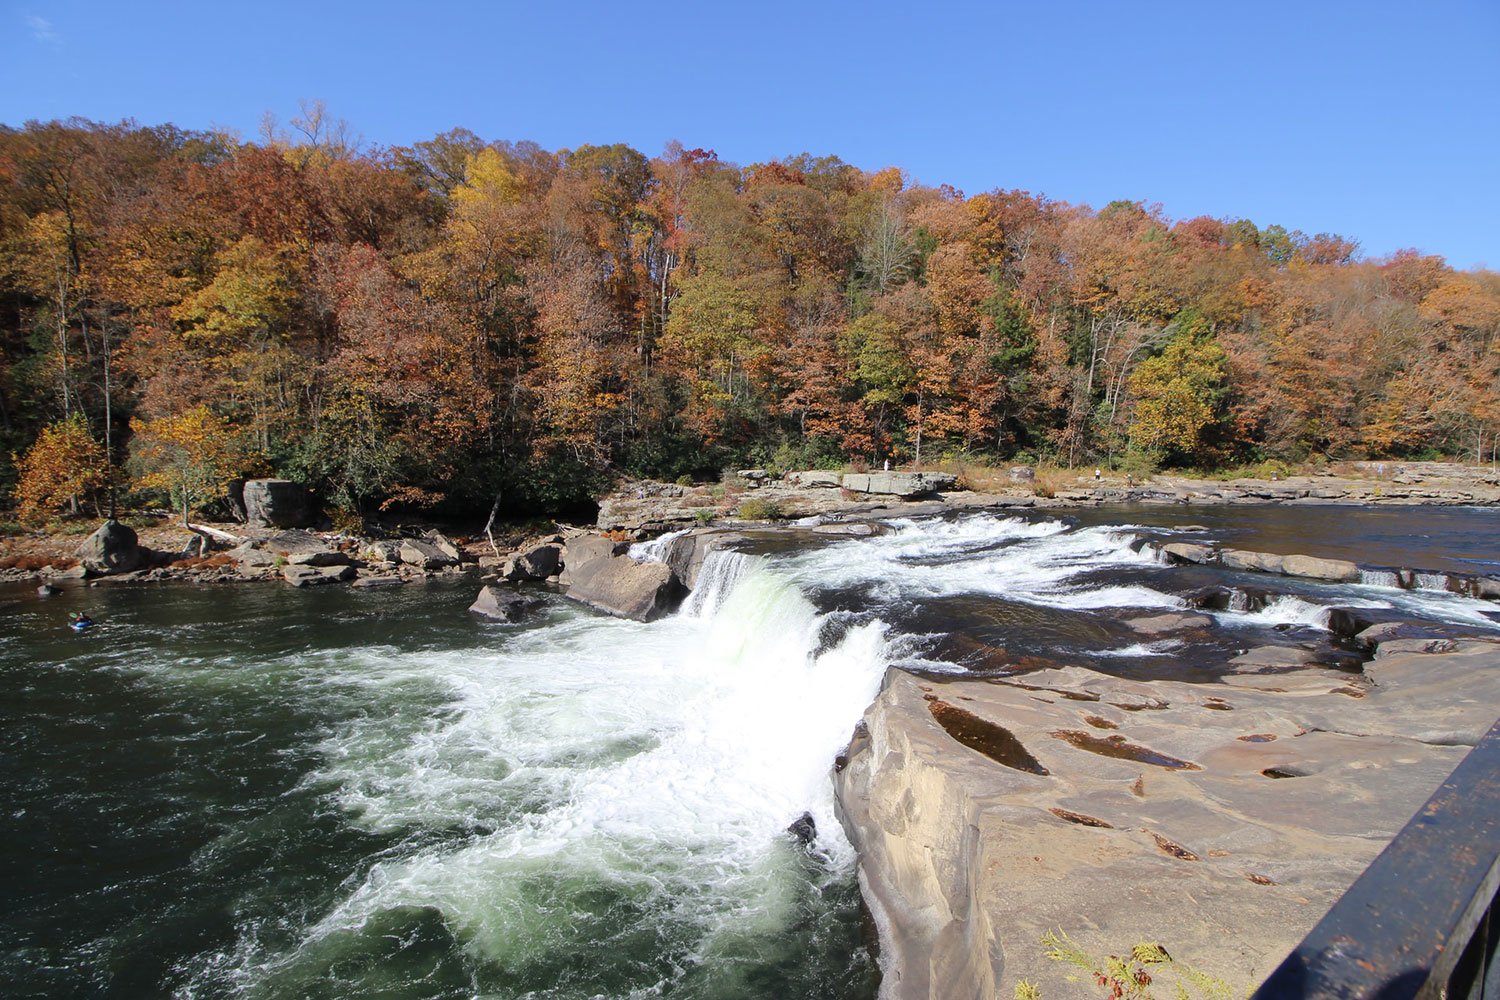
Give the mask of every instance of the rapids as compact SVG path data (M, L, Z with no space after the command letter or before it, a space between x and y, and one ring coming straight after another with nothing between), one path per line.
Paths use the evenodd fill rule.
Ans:
M1214 613L1220 628L1195 639L1142 637L1124 620L1184 608L1206 571L1165 567L1142 542L1173 536L1174 527L1126 515L1102 520L974 514L891 521L885 534L857 540L786 531L708 558L697 588L677 615L647 625L610 619L548 595L540 618L520 626L479 623L464 613L475 584L425 584L393 591L260 587L69 590L46 602L21 589L3 592L0 806L11 873L0 893L0 991L9 997L347 998L871 998L879 978L862 926L851 851L834 814L829 768L892 663L937 676L1013 673L1040 658L1133 675L1210 680L1228 654L1253 644L1326 640L1328 607L1357 605L1494 630L1494 605L1445 593L1380 587L1383 576L1349 588L1276 579L1281 594ZM102 625L82 636L63 629L68 613L86 607ZM814 823L810 843L787 831L805 815ZM644 544L634 556L660 559L662 546Z

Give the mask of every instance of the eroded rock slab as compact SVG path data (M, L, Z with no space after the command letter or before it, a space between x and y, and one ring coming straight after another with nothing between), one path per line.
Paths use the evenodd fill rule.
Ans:
M893 998L1009 997L1022 977L1039 984L1047 996L1077 996L1063 966L1045 959L1038 941L1047 929L1063 929L1090 951L1109 954L1144 940L1161 942L1176 958L1228 979L1239 994L1266 976L1393 836L1489 727L1500 704L1500 644L1489 641L1392 638L1363 675L1286 663L1282 672L1226 676L1220 683L1132 682L1078 667L1035 671L1013 681L932 684L893 669L835 776L842 821L860 853L860 882L880 928L886 995Z

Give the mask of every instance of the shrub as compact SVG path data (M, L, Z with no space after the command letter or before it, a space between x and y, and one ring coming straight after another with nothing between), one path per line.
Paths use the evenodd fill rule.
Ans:
M694 517L695 521L701 526L705 526L711 523L715 517L715 512L710 509L700 509L695 512Z
M751 498L743 502L740 506L738 512L739 517L746 520L759 520L768 521L781 519L785 514L777 501L759 498Z

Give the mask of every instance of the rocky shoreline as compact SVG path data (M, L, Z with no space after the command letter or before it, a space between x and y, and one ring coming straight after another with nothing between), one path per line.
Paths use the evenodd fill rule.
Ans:
M1500 475L1486 468L1434 463L1354 463L1351 476L1321 475L1271 480L1245 479L1222 482L1160 476L1140 485L1117 477L1079 473L1059 487L1037 485L1035 470L1022 466L1010 469L1005 482L971 490L957 474L937 472L794 472L778 478L756 469L726 475L721 483L689 485L645 481L627 482L601 501L595 528L619 543L710 525L728 528L817 520L820 531L861 531L855 526L873 519L973 509L1066 509L1130 503L1185 506L1251 504L1500 505ZM181 581L199 584L280 580L299 587L335 582L377 587L469 570L496 571L507 581L561 578L564 566L514 572L514 561L546 544L560 545L588 529L562 527L556 535L534 538L508 555L495 553L481 540L455 540L435 529L405 538L377 539L306 531L312 505L301 488L276 480L251 480L231 498L249 522L151 529L141 541L143 555L128 569L97 564L90 570L71 538L45 535L0 537L0 582L34 582L39 585Z

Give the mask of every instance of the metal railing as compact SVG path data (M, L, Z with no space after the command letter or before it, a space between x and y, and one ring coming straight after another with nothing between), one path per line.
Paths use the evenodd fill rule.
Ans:
M1389 845L1254 994L1251 1000L1500 1000L1500 964L1495 961L1500 922L1495 906L1500 880L1500 724L1496 723Z

